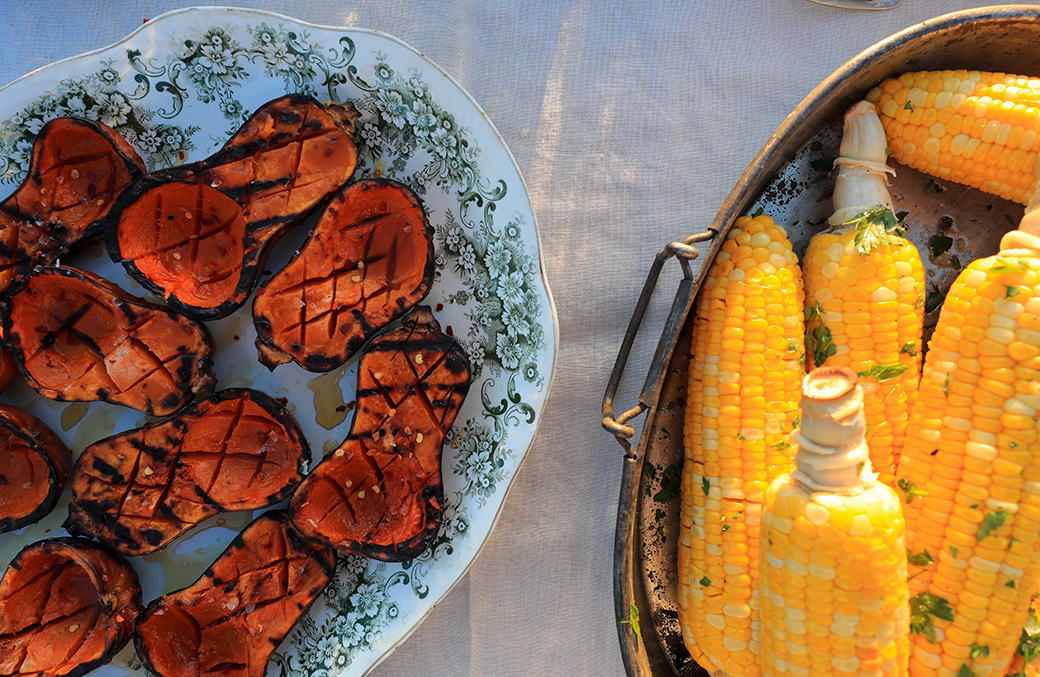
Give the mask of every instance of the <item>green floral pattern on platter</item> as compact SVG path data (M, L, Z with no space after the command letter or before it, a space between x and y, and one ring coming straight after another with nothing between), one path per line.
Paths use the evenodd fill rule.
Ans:
M151 169L196 160L216 150L260 104L288 92L305 92L321 100L351 100L363 116L356 122L360 176L383 176L401 180L422 196L435 229L436 265L434 289L427 301L444 327L460 340L472 362L474 377L470 395L445 445L442 473L445 487L444 521L436 542L422 556L401 565L341 555L338 576L276 651L269 672L287 677L361 675L398 644L462 575L489 534L508 489L531 442L553 370L557 337L552 304L542 270L533 214L515 165L497 133L469 97L429 60L389 36L362 30L321 28L264 12L208 9L175 12L153 20L121 44L37 71L5 88L7 104L0 103L0 197L14 189L26 173L33 138L47 120L60 115L78 115L110 124L137 148ZM218 342L217 364L227 366L218 386L252 385L287 398L318 456L321 439L339 441L349 424L320 424L318 395L310 406L310 376L283 367L272 376L240 365L255 360L249 327L235 319L211 326ZM53 427L83 438L86 423L65 426L67 410L25 391L11 395ZM136 564L144 581L157 572L163 592L172 586L171 566L187 566L176 548L169 558ZM91 415L105 423L86 443L139 422L92 406ZM140 663L129 646L97 675L141 673ZM50 525L46 521L8 542L0 541L0 556L7 560ZM134 291L134 286L114 264L90 259L84 263ZM346 401L353 397L353 364L337 374Z

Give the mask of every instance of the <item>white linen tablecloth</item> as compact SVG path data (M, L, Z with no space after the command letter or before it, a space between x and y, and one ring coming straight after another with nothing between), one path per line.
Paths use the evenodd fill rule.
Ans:
M603 389L650 262L666 243L703 229L750 161L789 112L828 74L870 45L916 23L948 12L994 4L969 0L906 0L894 11L854 12L796 0L662 0L655 2L580 0L283 0L279 2L240 0L227 4L271 10L316 24L364 27L389 33L417 48L448 71L482 105L515 156L530 193L541 234L543 256L560 323L560 349L554 381L538 435L508 497L497 528L467 575L402 646L372 671L379 677L623 676L612 596L612 553L622 451L600 425ZM117 42L152 16L195 4L187 1L4 0L0 31L0 85L46 64ZM616 403L618 411L634 406L674 285L666 279Z

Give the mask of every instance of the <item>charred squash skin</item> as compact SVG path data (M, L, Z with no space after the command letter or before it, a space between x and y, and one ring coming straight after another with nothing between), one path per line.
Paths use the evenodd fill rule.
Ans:
M0 345L0 392L3 392L15 379L18 373L18 369L13 357L8 349Z
M125 559L95 543L81 539L60 537L39 541L26 547L12 561L0 582L0 677L80 677L107 663L132 638L136 621L141 612L141 589L135 572Z
M344 188L326 205L306 243L285 267L262 285L253 301L253 320L257 330L256 344L261 362L271 368L291 360L311 372L327 372L347 362L372 334L420 303L431 290L434 273L433 229L418 196L401 183L383 179L357 181Z
M283 510L272 510L255 519L190 587L162 596L150 603L138 623L135 634L135 648L145 667L151 672L162 677L263 677L270 657L298 619L321 593L333 576L336 563L335 551L301 537L291 526Z
M27 175L20 186L0 204L0 293L7 289L14 277L27 271L36 264L52 264L59 256L100 232L100 222L123 189L135 178L146 174L145 164L135 150L114 130L99 122L73 117L54 118L43 126L33 143Z
M0 404L0 533L15 530L39 520L53 509L66 483L72 463L71 452L57 435L43 422L28 412L13 406Z
M442 518L443 490L441 475L441 454L445 436L461 408L470 386L470 364L457 341L443 332L427 307L419 306L402 321L403 326L376 336L362 354L358 369L357 406L348 436L336 451L326 457L305 478L291 500L289 509L294 525L304 535L342 551L386 561L405 561L420 555L434 540Z
M270 245L314 210L353 176L357 162L357 149L352 136L358 113L352 104L329 103L324 106L305 94L293 94L273 100L260 108L218 152L198 162L157 171L137 181L122 193L105 223L107 251L114 262L120 262L133 277L190 318L204 320L223 318L243 305L257 283Z
M43 396L60 401L106 401L157 416L169 415L181 408L198 393L212 391L215 381L213 360L214 344L207 328L163 307L145 302L95 274L68 267L42 267L13 284L7 296L0 300L0 322L7 345L25 382Z
M221 391L191 406L176 415L141 428L114 435L88 446L77 459L71 483L73 497L65 527L73 534L92 537L125 555L140 555L158 551L203 520L220 512L264 509L289 497L301 480L309 454L309 446L295 419L282 404L260 391L238 388Z

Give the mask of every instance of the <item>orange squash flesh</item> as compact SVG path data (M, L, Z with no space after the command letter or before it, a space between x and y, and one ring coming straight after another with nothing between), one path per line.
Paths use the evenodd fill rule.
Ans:
M442 517L443 495L441 456L444 439L466 397L470 383L470 363L458 343L442 331L427 307L421 306L404 318L402 327L377 335L366 348L358 367L357 408L347 437L337 450L326 457L305 478L291 500L289 509L294 525L305 535L343 551L389 561L404 561L420 555L435 538Z
M53 509L65 485L72 463L71 452L57 435L45 424L32 414L13 406L0 404L0 533L17 529L41 519Z
M433 231L419 198L403 184L387 180L365 180L347 186L328 203L310 236L294 258L259 289L253 303L253 318L258 336L256 342L261 362L271 368L291 360L310 371L327 372L347 362L372 334L422 301L431 289L434 271Z
M124 555L139 555L157 551L205 519L221 512L263 509L289 497L301 479L310 449L295 419L281 403L259 391L239 388L221 391L167 419L106 438L87 447L76 461L71 484L73 497L65 526L72 534L93 537Z
M120 197L106 221L106 246L113 261L120 262L132 276L187 316L201 320L221 318L241 307L258 282L262 265L271 245L353 177L357 162L357 149L352 136L358 113L352 104L322 103L306 95L292 94L265 103L216 153L198 162L157 171L134 182ZM194 193L185 184L197 185Z
M334 550L303 538L293 530L282 510L271 510L254 520L191 586L162 596L150 603L136 626L135 643L138 655L149 671L162 677L263 677L270 657L298 619L321 593L333 576L336 562Z
M71 538L54 538L37 542L23 549L11 563L0 582L0 677L54 676L79 677L107 663L130 640L141 609L141 591L135 572L125 559L90 541Z
M28 172L22 184L0 204L0 293L7 289L14 277L29 270L33 265L53 263L62 254L99 232L98 221L105 216L119 194L136 177L146 173L145 164L133 148L114 130L98 122L79 118L63 117L53 119L43 126L33 144Z
M133 261L138 270L155 284L184 303L201 308L214 308L232 299L241 277L246 222L241 206L222 192L201 183L170 182L160 184L149 190L123 211L125 221L155 226L134 231L127 229L120 231L120 249L123 256Z
M181 408L198 393L211 390L215 382L212 357L215 346L206 327L164 308L147 303L94 274L67 267L42 267L13 286L0 304L0 313L5 339L23 377L30 386L47 398L64 401L108 401L155 415L167 415Z

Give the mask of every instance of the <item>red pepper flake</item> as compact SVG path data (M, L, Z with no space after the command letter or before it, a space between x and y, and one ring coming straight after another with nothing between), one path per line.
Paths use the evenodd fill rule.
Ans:
M240 336L238 335L234 335L233 338L233 340L237 341L240 340Z
M341 405L337 407L335 411L338 413L341 413L347 410L347 406L345 405Z
M438 303L436 306L436 311L438 312L442 311L444 306L443 305L442 303Z
M277 400L278 401L284 405L288 405L288 398L283 396L284 397L280 397L276 398Z
M356 406L356 401L353 400L349 402L346 406L348 410L353 410Z
M447 335L452 336L454 335L452 326L451 325L447 325L446 327L446 331Z
M142 22L142 23L146 23L150 20L148 18L144 18Z

